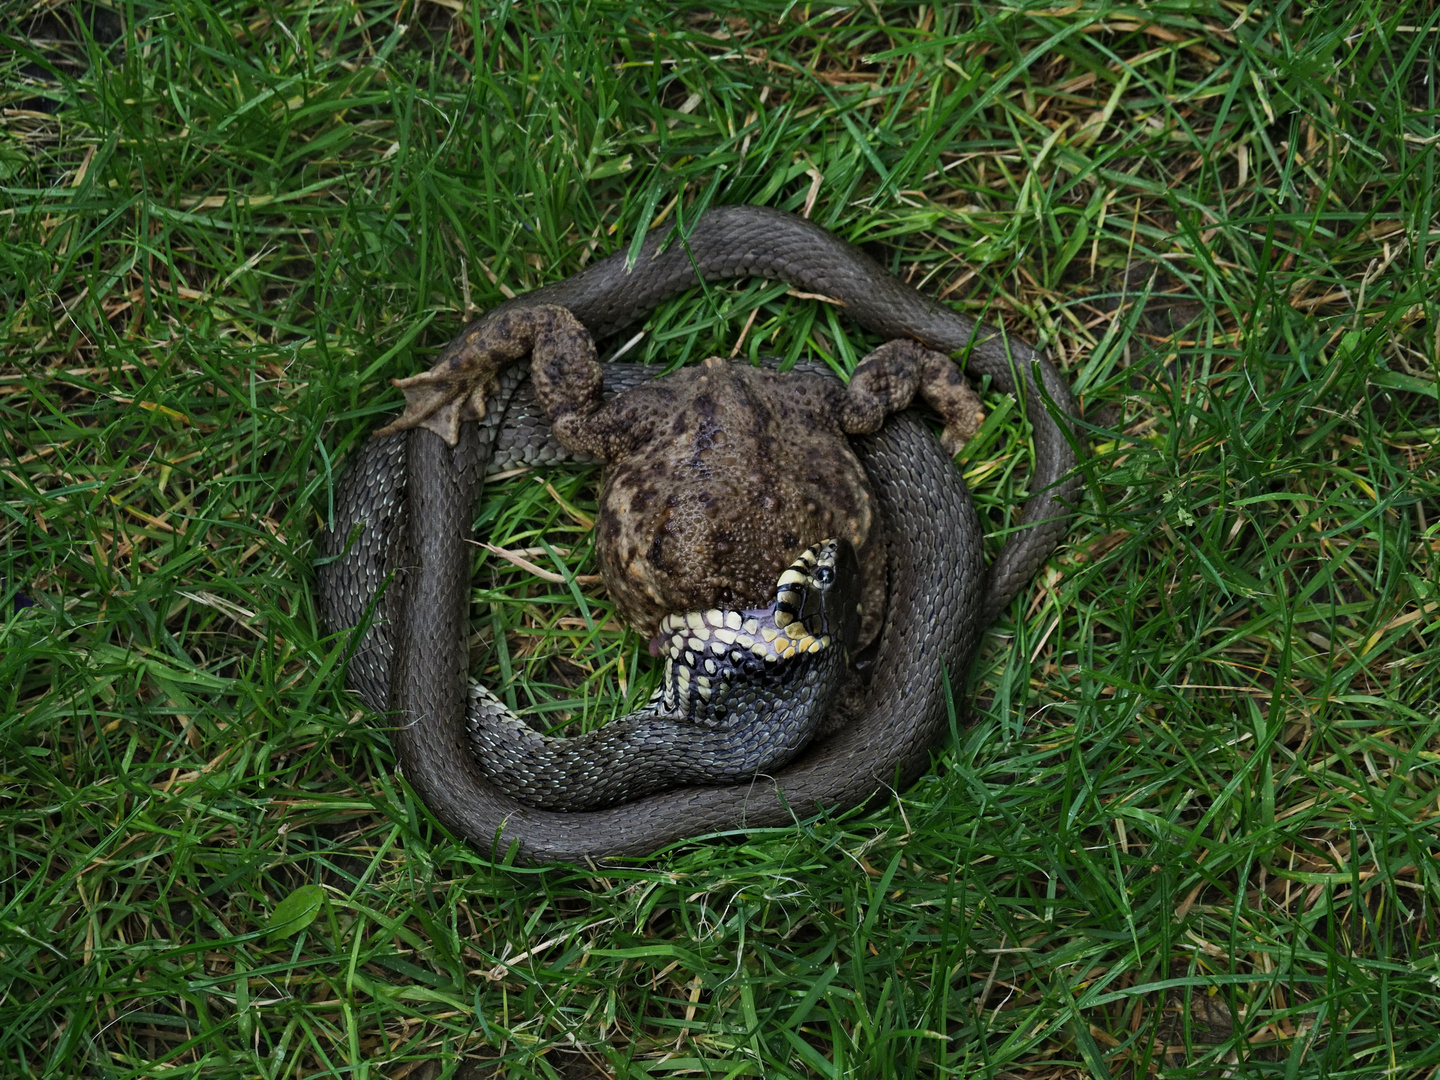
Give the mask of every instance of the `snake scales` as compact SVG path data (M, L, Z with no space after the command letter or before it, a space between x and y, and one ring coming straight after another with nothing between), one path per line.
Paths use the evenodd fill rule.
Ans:
M955 465L914 415L895 416L878 434L855 441L890 536L888 608L870 683L830 731L784 768L750 783L674 789L599 810L569 813L534 809L497 790L481 773L465 745L469 555L464 543L481 477L495 445L545 439L535 428L506 427L504 403L518 376L506 377L499 400L480 424L466 425L454 450L426 429L371 440L358 451L337 494L334 528L321 541L318 599L331 630L365 626L349 666L349 683L373 708L397 711L396 752L408 781L441 821L477 848L502 854L518 844L518 858L531 863L649 854L676 840L715 831L783 824L817 811L855 807L884 787L904 788L922 772L947 723L946 686L961 687L981 631L1030 579L1061 538L1079 485L1068 423L1076 409L1066 381L1042 355L992 328L981 327L902 283L857 249L805 220L766 207L712 208L661 252L669 230L654 230L629 271L623 253L598 262L577 275L506 302L482 318L520 306L552 304L568 308L598 339L640 321L666 298L704 281L766 277L839 300L858 325L889 338L911 338L944 353L964 353L969 367L1005 393L1021 388L1036 448L1032 490L1016 530L987 573L981 548L981 528ZM402 587L377 592L394 569Z

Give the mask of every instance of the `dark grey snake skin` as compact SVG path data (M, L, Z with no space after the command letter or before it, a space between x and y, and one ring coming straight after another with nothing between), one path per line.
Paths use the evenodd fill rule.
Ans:
M847 675L848 649L854 644L861 587L859 568L849 541L834 539L809 549L784 572L804 579L784 585L783 600L763 609L713 609L667 616L657 636L666 648L662 682L645 706L578 737L549 737L531 728L483 685L471 685L467 724L471 746L482 771L500 790L536 808L572 811L597 809L675 787L735 783L774 770L797 755L822 726Z
M947 727L947 685L960 692L982 628L1025 586L1062 537L1079 487L1068 421L1077 414L1067 383L1043 356L992 328L980 327L900 282L858 250L805 220L762 207L714 208L658 256L669 229L652 232L628 273L623 254L605 259L570 278L509 301L483 318L514 306L544 303L566 306L599 338L642 320L663 300L698 283L759 276L838 299L857 324L889 338L909 337L941 352L963 354L972 375L989 375L1003 393L1020 388L1033 431L1035 470L1017 530L986 574L979 523L956 467L921 423L909 413L891 418L879 434L855 441L888 532L890 585L884 628L869 684L832 727L793 762L751 783L675 789L595 811L538 811L500 792L481 774L465 744L469 516L494 445L544 442L539 429L504 430L505 406L519 376L510 374L482 424L468 426L454 451L425 429L369 442L355 456L337 493L335 529L322 538L319 595L322 614L332 630L366 626L349 665L349 683L374 709L398 712L397 754L408 781L441 821L476 847L502 855L514 844L520 859L534 863L649 854L674 841L711 832L776 825L858 805L883 788L903 789L928 767L930 754ZM376 592L394 572L404 586Z

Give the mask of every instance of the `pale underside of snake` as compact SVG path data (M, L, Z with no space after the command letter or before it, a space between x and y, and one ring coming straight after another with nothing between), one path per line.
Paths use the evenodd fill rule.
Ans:
M568 308L599 339L641 321L663 300L703 281L766 277L837 300L856 324L888 338L909 338L964 361L971 376L989 376L993 389L1019 394L1032 428L1035 456L1030 495L1012 535L987 572L980 525L955 464L912 412L892 417L878 434L854 441L889 535L888 596L882 633L867 683L799 756L774 772L724 787L678 787L598 810L571 812L537 810L500 791L483 775L465 744L470 518L483 475L501 452L543 461L556 445L533 410L507 409L519 376L508 375L482 423L466 425L454 450L426 429L370 440L356 454L336 495L334 527L322 537L318 586L322 613L332 632L359 628L347 680L372 708L395 712L397 756L407 780L441 822L478 849L535 863L648 855L675 841L717 832L781 825L855 807L883 790L902 790L928 768L984 627L1027 583L1063 536L1077 494L1075 404L1065 380L1040 353L992 328L978 325L899 281L859 250L803 219L761 207L711 208L687 231L653 230L631 267L622 253L569 278L509 301L486 316L519 306L553 304ZM606 393L646 376L614 364Z

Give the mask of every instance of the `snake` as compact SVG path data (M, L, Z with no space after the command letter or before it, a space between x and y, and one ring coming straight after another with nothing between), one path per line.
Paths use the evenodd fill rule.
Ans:
M540 809L588 810L627 801L659 789L742 780L784 764L803 748L817 730L841 685L858 626L860 575L853 548L845 539L833 538L803 552L779 577L773 603L767 608L674 613L661 620L657 639L665 643L662 682L644 708L574 738L547 736L530 728L482 684L471 685L467 722L472 748L485 774L503 792Z
M1016 395L1029 422L1034 453L1029 495L1005 544L987 569L980 522L958 469L914 410L891 417L878 433L853 440L889 537L885 623L864 685L834 707L823 731L792 761L738 783L669 788L602 808L574 811L535 808L488 779L467 746L469 537L472 508L497 447L532 447L527 460L543 460L548 436L537 416L505 408L521 378L509 371L480 422L464 425L454 448L426 429L367 439L352 456L336 492L331 527L318 538L317 604L331 632L355 631L346 682L371 708L396 714L395 755L409 785L443 825L483 854L535 865L650 856L690 838L792 824L857 808L883 792L900 792L922 775L946 732L984 627L1024 589L1064 536L1079 495L1077 406L1066 380L1044 354L997 327L976 323L895 277L866 253L805 218L761 206L710 207L687 227L654 227L637 250L600 259L575 275L512 298L481 316L481 323L516 307L552 304L566 308L600 340L643 321L661 302L700 284L759 277L833 300L860 327L889 339L908 339L963 360L971 376L989 377L992 389Z

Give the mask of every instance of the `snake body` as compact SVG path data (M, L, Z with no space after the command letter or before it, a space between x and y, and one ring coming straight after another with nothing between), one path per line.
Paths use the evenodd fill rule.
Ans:
M659 639L666 643L663 682L644 708L575 738L550 737L531 729L485 687L473 684L467 726L477 761L488 778L505 793L541 809L587 810L603 807L671 787L737 782L782 765L804 747L823 720L843 680L858 621L860 573L849 542L833 539L806 551L779 579L774 603L766 609L712 610L667 616L660 625Z
M469 557L464 544L480 479L498 443L545 440L537 427L520 436L505 427L504 399L515 387L512 375L480 424L466 425L454 450L426 429L370 441L357 453L337 494L335 524L320 545L328 559L318 572L321 612L331 629L365 626L349 666L349 682L373 708L397 711L396 752L408 781L441 821L474 846L535 863L650 854L671 842L711 832L789 823L818 810L850 809L886 787L905 788L923 771L948 722L947 693L962 687L981 629L1023 588L1063 535L1078 486L1070 425L1076 407L1065 381L1044 356L993 328L981 327L902 283L857 249L803 219L762 207L714 208L662 250L669 230L653 230L630 268L624 254L601 260L579 274L508 301L483 318L520 305L553 304L567 308L599 338L642 320L663 300L702 281L765 276L838 300L861 327L891 338L910 338L943 353L964 353L971 374L987 375L1001 392L1019 392L1034 430L1035 467L1019 527L986 573L978 519L955 465L914 415L894 416L877 435L855 440L890 538L888 607L871 680L831 728L793 761L760 779L738 784L676 788L594 811L562 812L533 809L490 783L465 747ZM404 580L374 599L392 573Z

